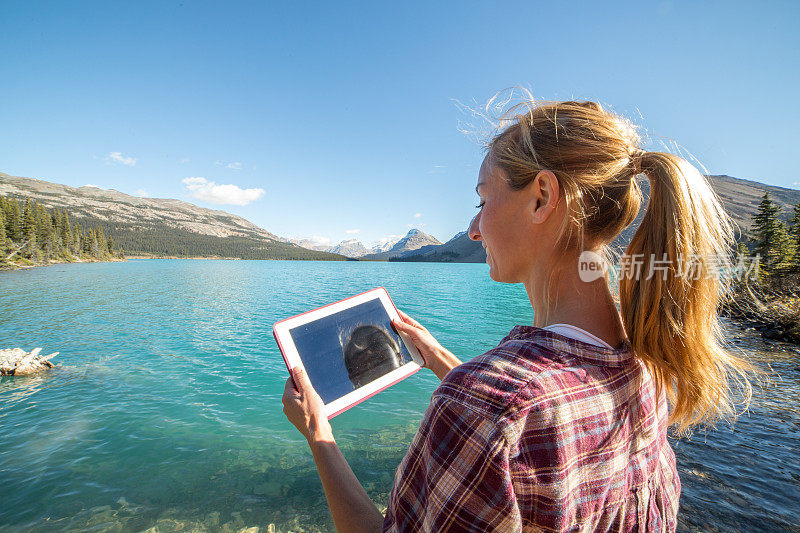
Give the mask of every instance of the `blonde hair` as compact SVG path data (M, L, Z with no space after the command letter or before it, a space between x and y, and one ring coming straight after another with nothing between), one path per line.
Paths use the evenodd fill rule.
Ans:
M672 407L670 420L682 431L698 423L711 423L723 415L733 414L732 380L741 387L746 405L752 393L747 375L754 367L724 348L716 309L730 288L721 276L712 276L720 258L729 258L733 241L733 224L699 170L683 159L668 153L642 151L638 134L629 122L607 111L597 103L568 101L542 104L528 102L514 107L506 117L512 124L494 136L488 145L490 163L503 170L510 188L520 190L529 184L541 170L551 170L558 179L568 209L557 238L563 251L600 250L608 256L608 245L637 217L643 198L636 176L644 173L651 184L646 213L626 250L625 258L641 258L640 272L620 271L619 300L623 323L634 353L648 367L659 395L664 391ZM654 276L643 276L654 260L662 267ZM550 277L544 297L549 297ZM684 269L691 258L689 271Z

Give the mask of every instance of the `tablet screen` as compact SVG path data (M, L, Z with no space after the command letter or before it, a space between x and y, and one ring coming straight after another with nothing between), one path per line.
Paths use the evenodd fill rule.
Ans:
M360 304L290 329L289 333L312 384L326 405L412 361L412 357L398 335L391 327L391 320L380 299L376 297Z

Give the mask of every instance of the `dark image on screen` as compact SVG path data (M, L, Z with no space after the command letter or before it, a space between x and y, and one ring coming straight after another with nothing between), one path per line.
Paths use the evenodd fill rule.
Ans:
M289 332L312 384L325 404L333 401L411 361L411 357L400 338L391 327L391 321L380 300L376 298L351 308L304 325L291 328Z

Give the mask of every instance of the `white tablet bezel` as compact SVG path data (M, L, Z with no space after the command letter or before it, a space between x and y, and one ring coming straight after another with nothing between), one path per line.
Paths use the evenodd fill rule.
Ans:
M298 366L304 367L289 331L291 329L339 312L377 298L383 305L390 319L402 320L385 287L379 287L371 290L280 321L273 325L273 334L289 371ZM409 362L376 380L361 387L332 402L325 404L325 412L329 419L337 415L418 371L422 368L424 361L412 341L403 333L397 332L412 358Z

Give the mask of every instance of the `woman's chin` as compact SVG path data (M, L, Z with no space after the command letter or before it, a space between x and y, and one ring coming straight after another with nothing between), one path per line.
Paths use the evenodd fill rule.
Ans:
M490 278L494 281L500 281L498 278L498 273L496 268L492 261L490 259L488 255L487 258L486 262L489 266L489 274Z
M499 271L491 256L487 256L487 260L486 261L490 268L489 273L490 278L494 281L504 283L515 283L504 278L502 274Z

